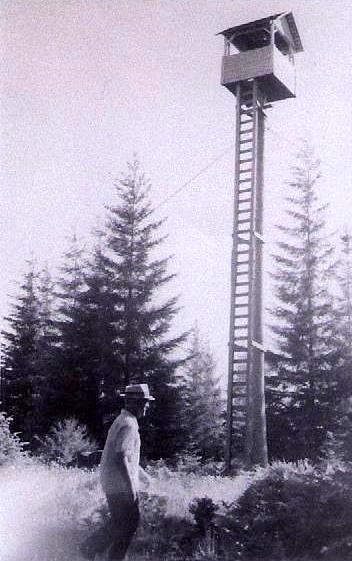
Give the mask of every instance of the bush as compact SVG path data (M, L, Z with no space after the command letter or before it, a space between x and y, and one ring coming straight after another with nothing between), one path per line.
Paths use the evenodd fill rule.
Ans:
M55 461L64 466L71 466L76 464L78 459L78 454L87 455L96 451L98 447L95 441L91 440L87 432L87 428L79 423L76 418L69 418L57 422L52 428L47 436L42 441L40 438L40 443L39 454L46 460Z
M333 470L314 469L306 465L300 465L294 470L292 465L276 464L254 478L252 483L235 504L229 506L221 524L231 535L238 547L242 559L272 559L285 557L291 559L311 556L313 559L327 558L328 553L334 551L334 561L338 559L345 561L352 559L352 548L348 551L348 544L352 535L352 473L341 468ZM338 557L339 545L341 544L341 557Z
M214 503L212 499L208 497L194 499L189 508L190 511L193 515L198 529L200 534L201 535L205 536L207 532L210 528L212 524L215 513L218 509L218 506Z
M10 427L12 418L7 416L5 413L0 411L0 465L3 465L7 463L12 463L26 456L24 449L26 443L22 442L19 437L17 433L12 433Z

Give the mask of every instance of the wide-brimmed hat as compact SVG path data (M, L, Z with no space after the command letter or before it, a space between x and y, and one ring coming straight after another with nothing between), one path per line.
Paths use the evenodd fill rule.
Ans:
M154 397L150 395L148 384L143 383L145 384L138 384L130 385L126 386L125 391L126 392L119 395L123 397L131 399L137 399L149 401L154 401L155 399Z

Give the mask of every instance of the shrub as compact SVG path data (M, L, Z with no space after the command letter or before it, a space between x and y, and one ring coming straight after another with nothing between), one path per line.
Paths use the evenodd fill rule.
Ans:
M214 517L215 512L218 510L218 506L214 504L213 499L206 497L194 499L189 508L191 514L193 514L198 530L201 535L205 536L211 525Z
M352 490L351 473L340 469L327 471L322 469L297 466L296 471L284 464L276 464L254 478L252 483L235 504L228 507L226 514L222 521L222 525L232 536L242 552L241 559L274 559L277 555L291 559L309 555L315 559L321 558L330 551L334 551L335 559L339 559L337 552L339 543L343 544L344 554L343 561L352 560L351 551L346 558L347 544L352 534Z
M14 462L25 457L25 453L24 448L26 443L22 442L19 437L17 433L12 433L10 427L12 418L8 416L3 412L0 411L0 465Z
M77 463L78 455L80 454L87 455L97 450L97 444L88 436L87 429L84 425L79 424L78 420L74 418L67 418L56 423L52 428L49 433L44 439L39 441L41 444L39 450L40 455L45 459L51 461L55 461L64 466L71 466Z

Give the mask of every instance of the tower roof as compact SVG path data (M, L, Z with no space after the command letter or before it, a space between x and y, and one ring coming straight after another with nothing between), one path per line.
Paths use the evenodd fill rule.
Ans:
M281 31L288 39L292 47L295 52L303 52L303 46L300 37L292 12L284 12L272 15L257 20L235 26L218 33L226 37L234 46L240 50L245 50L244 46L245 42L244 39L259 33L268 28L272 20L277 20L281 25Z

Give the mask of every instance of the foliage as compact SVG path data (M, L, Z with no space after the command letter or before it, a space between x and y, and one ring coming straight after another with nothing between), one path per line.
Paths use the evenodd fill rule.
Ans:
M214 504L213 500L207 496L203 498L198 498L194 499L190 505L189 509L191 513L194 517L197 527L201 535L205 536L210 527L214 517L215 512L218 510L218 506Z
M76 418L68 418L66 419L57 421L53 426L48 434L41 440L40 453L46 460L55 461L64 466L69 466L76 463L79 454L85 455L94 452L97 448L96 444L88 435L86 427L80 424Z
M148 494L143 493L140 498L142 517L140 528L131 546L130 557L137 560L171 561L188 559L192 561L232 561L243 559L247 561L296 559L347 561L351 560L352 474L344 465L326 463L318 469L306 462L296 464L280 463L232 478L222 478L181 475L158 463L153 466L153 482ZM79 560L78 546L107 520L107 506L98 482L98 473L74 468L68 469L58 465L27 465L23 467L3 467L0 471L0 523L3 530L2 553L13 561L31 561L35 559ZM190 513L190 507L198 523Z
M18 434L12 432L10 427L12 418L7 416L4 412L0 411L0 466L7 464L12 464L25 457L25 453L24 449L26 443L22 442Z
M342 237L342 259L339 265L339 273L338 277L340 289L340 296L338 300L338 342L340 346L341 359L339 365L340 385L343 390L343 397L339 405L339 413L336 425L333 430L329 431L325 447L325 452L329 458L334 457L343 460L352 462L352 361L352 281L351 236L346 232Z
M54 464L37 464L0 470L0 523L3 533L1 544L3 557L12 561L26 561L39 560L77 561L81 558L78 553L79 545L94 531L106 523L107 511L106 502L99 484L98 472L65 467ZM216 504L226 500L235 500L248 483L247 476L234 479L226 478L183 476L174 471L168 470L158 462L158 466L154 465L152 487L140 497L142 517L141 526L131 548L131 557L137 560L149 559L169 561L186 557L186 549L190 553L198 548L199 542L189 507L194 498L209 496Z
M352 515L352 496L351 473L339 467L327 470L312 468L307 464L292 470L292 465L279 463L260 473L239 499L237 503L227 507L226 513L222 521L222 528L226 528L237 542L242 559L275 559L278 555L290 559L299 559L304 556L316 559L324 558L330 550L334 550L337 559L342 559L338 554L338 544L343 543L345 548L346 540L351 539ZM352 559L352 549L349 554L344 560Z
M80 241L74 233L69 240L69 246L63 257L63 262L60 269L57 292L57 325L59 333L58 367L54 370L52 378L51 412L51 417L57 417L74 416L80 419L80 408L82 401L85 356L89 351L89 344L87 334L87 329L82 312L80 299L86 287L84 277L85 271L84 250Z
M333 251L329 237L325 232L324 212L326 207L319 204L316 192L320 175L318 162L309 148L305 147L298 155L297 165L292 169L292 179L288 185L290 191L286 199L288 205L286 213L287 219L285 225L279 226L281 240L278 244L279 252L275 255L276 269L273 275L276 289L277 304L272 311L275 323L272 327L279 350L272 365L267 385L268 436L269 452L272 458L295 460L307 457L315 460L319 455L329 430L333 430L338 413L338 405L343 393L338 368L340 356L337 338L336 317L330 290L336 264L333 259Z
M342 258L340 263L338 279L341 291L341 295L339 299L339 313L340 333L344 350L344 358L350 368L352 364L352 237L347 231L341 238L342 246Z
M115 362L114 367L104 378L104 388L116 387L121 388L130 383L148 382L156 400L145 424L141 427L144 455L151 458L169 457L176 453L182 444L183 432L179 422L180 416L180 394L175 382L175 371L181 361L174 358L176 350L185 339L185 334L170 339L169 334L171 323L177 312L177 299L173 297L164 301L160 301L160 293L174 276L166 271L170 259L157 257L156 253L164 239L159 233L163 221L153 219L153 212L148 195L150 184L141 171L139 164L136 160L128 164L127 173L116 183L117 203L108 207L105 226L102 230L102 239L106 240L103 248L105 269L110 276L113 297L114 353ZM105 395L110 392L104 390Z
M219 476L224 472L225 466L224 462L219 461L211 460L204 461L201 457L194 454L183 453L177 455L175 459L175 468L178 473L184 475L191 474L199 476Z
M198 330L194 329L191 338L189 352L189 358L180 370L180 376L183 400L182 418L184 418L188 433L184 448L189 457L199 457L204 464L210 459L221 460L223 456L224 442L224 413L225 407L219 384L219 380L216 376L214 359L211 353L201 341Z
M41 370L38 361L38 345L40 338L41 323L39 313L40 306L37 289L38 276L33 263L29 262L27 271L20 286L18 298L12 304L10 314L5 318L9 330L2 332L5 339L3 365L3 396L4 406L13 419L14 430L21 432L25 439L31 439L34 430L38 430L40 424L36 399L40 396L42 387Z
M173 456L182 449L186 430L180 425L181 395L176 382L175 373L182 360L176 357L176 352L186 338L185 334L170 338L171 323L177 312L177 298L162 298L162 292L174 275L167 273L169 258L161 258L158 254L164 238L159 233L163 221L155 219L148 194L151 185L141 172L138 162L129 163L127 172L116 184L116 203L107 207L106 222L96 235L95 245L87 257L77 237L73 236L65 256L57 284L52 282L47 270L38 275L32 264L24 277L20 292L7 319L9 329L4 334L6 341L4 352L4 405L14 419L15 429L23 432L26 438L41 437L48 431L48 419L75 416L102 444L107 420L118 409L117 393L129 383L146 381L157 399L146 424L141 427L144 445L143 456L156 458Z

